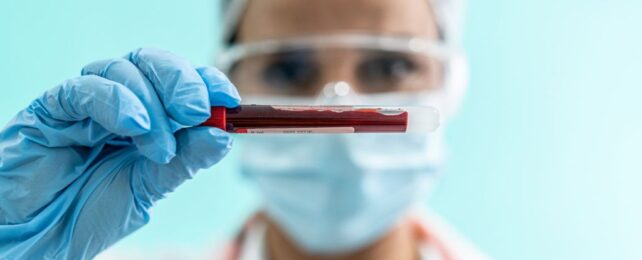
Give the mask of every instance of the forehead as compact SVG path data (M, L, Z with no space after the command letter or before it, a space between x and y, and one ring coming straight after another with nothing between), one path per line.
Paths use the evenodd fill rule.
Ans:
M242 42L332 33L369 33L381 35L438 38L438 29L428 0L249 0L246 11L240 22L238 34L238 40Z

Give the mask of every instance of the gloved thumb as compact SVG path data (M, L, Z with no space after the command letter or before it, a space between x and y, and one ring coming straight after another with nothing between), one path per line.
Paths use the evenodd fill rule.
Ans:
M164 197L164 195L172 191L186 180L191 179L199 170L209 168L221 160L229 151L232 145L232 139L230 135L222 130L217 128L203 127L196 127L181 130L176 134L177 144L177 155L167 164L158 164L146 158L141 158L134 166L134 176L132 179L132 185L136 197L142 202L148 202L150 207L153 202Z

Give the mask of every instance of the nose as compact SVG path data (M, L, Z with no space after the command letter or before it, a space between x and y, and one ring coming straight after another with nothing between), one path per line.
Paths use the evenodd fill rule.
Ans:
M334 81L326 83L323 87L321 93L324 97L328 98L335 97L343 97L347 96L353 91L351 86L348 82L344 81Z
M353 105L356 100L356 94L349 83L345 81L333 81L327 83L323 86L322 90L317 97L316 102L319 105Z

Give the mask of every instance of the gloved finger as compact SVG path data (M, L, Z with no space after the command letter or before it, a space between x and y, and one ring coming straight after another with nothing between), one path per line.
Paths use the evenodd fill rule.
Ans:
M210 115L210 104L206 86L203 80L190 63L183 59L169 52L153 49L143 48L134 51L127 55L127 59L137 66L140 71L150 80L163 104L170 118L181 124L188 126L193 126L198 125L208 119Z
M176 148L176 143L165 108L159 99L154 88L151 83L136 66L126 59L113 59L94 62L84 67L81 73L84 75L96 75L122 84L134 93L142 103L149 113L150 124L151 130L147 133L133 138L132 140L137 147L138 151L144 156L158 163L168 163L175 156Z
M230 108L232 108L240 105L241 98L236 88L227 77L224 73L217 69L212 67L199 67L197 71L207 86L208 93L209 97L210 105L215 106L224 106Z
M119 83L95 76L82 76L64 82L57 87L48 91L40 98L35 101L31 108L37 114L43 117L48 117L56 120L71 121L80 121L89 118L100 125L108 131L115 134L125 136L136 136L148 132L150 128L150 119L147 111L139 99L128 89Z
M163 165L157 164L145 159L141 159L135 163L134 168L136 178L132 183L132 187L137 198L143 201L150 203L162 198L166 194L172 191L186 180L192 178L198 170L208 168L220 161L230 151L232 144L232 140L229 134L217 128L203 127L196 127L180 130L177 134L177 141L178 145L176 157L168 164Z

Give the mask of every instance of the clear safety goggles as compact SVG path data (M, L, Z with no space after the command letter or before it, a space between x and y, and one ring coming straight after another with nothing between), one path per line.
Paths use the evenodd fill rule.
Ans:
M358 95L379 96L383 94L390 94L416 97L442 88L447 61L453 52L441 43L430 39L401 37L390 37L375 35L338 34L333 35L301 37L282 40L271 40L233 45L220 54L218 66L228 74L244 97L277 97L303 100L312 98L338 96Z

